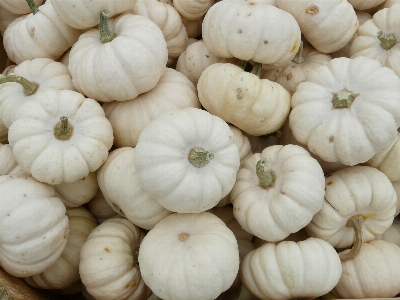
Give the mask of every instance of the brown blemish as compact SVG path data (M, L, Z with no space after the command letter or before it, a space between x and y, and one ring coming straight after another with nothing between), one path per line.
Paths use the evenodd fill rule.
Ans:
M238 29L237 33L242 33L242 30L240 29Z
M315 15L319 13L319 7L313 4L307 8L305 12L308 14Z
M329 183L328 181L326 185L328 186L333 184L332 180L331 182L330 180Z
M330 136L329 139L330 144L331 143L334 142L334 136Z
M107 247L105 247L104 250L109 253L110 252L112 251Z
M290 73L288 74L287 74L286 78L287 76L287 80L290 80L292 78L292 74Z

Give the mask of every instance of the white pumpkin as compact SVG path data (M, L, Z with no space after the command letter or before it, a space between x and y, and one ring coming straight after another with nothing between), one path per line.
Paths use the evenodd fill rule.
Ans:
M400 247L388 242L379 240L375 240L368 243L363 244L360 251L357 256L353 259L342 263L342 274L338 283L330 293L339 298L350 298L354 299L371 298L391 298L396 296L400 291Z
M39 94L32 100L24 104L18 111L16 115L16 121L9 127L9 140L16 160L25 172L30 172L35 179L50 184L59 184L63 182L75 182L97 170L106 159L113 142L113 134L110 122L105 118L104 111L96 101L85 97L77 92L68 90L47 90Z
M361 25L357 32L358 36L353 41L351 45L350 52L351 58L362 56L368 57L377 60L383 66L390 68L400 77L400 67L398 63L400 55L400 21L398 17L400 13L400 5L395 5L391 7L382 9L375 13L372 19Z
M30 176L22 175L2 175L0 179L0 260L2 268L10 274L19 277L26 277L38 274L44 271L60 257L66 245L69 231L68 219L66 215L66 209L61 200L57 198L53 187L37 181Z
M291 61L299 49L301 38L300 27L292 15L262 0L245 1L239 0L231 0L229 1L221 1L215 4L210 8L205 17L203 23L202 34L203 40L207 48L215 55L219 57L226 58L235 57L242 60L252 60L258 63L270 65L277 67L283 67Z
M292 110L289 116L289 124L295 138L301 143L307 146L310 151L326 161L331 162L340 162L350 166L365 162L379 152L388 148L397 136L397 129L400 123L400 78L390 69L382 66L375 60L365 57L358 57L354 59L344 58L337 58L332 60L325 66L321 66L310 72L305 82L299 84L291 100Z
M22 15L31 13L30 12L30 8L26 0L3 0L1 1L0 2L0 8L17 15ZM37 7L38 6L42 4L44 0L33 0L33 1Z
M256 153L246 160L242 168L238 171L237 180L231 192L231 198L235 217L245 230L262 239L272 242L281 241L292 233L297 232L308 224L316 213L320 210L324 199L324 191L325 185L323 171L318 163L304 148L294 145L276 145L264 149L262 153Z
M1 86L0 91L0 119L8 129L14 121L17 110L25 103L35 98L38 93L51 89L61 90L65 89L70 90L75 90L67 67L63 64L48 58L37 58L30 60L25 60L14 68L13 73L0 79Z
M394 219L393 223L383 234L379 235L377 235L375 239L378 240L383 240L394 244L400 247L400 219Z
M15 160L13 155L13 151L10 145L8 144L0 144L0 176L3 175L11 175L26 174L26 173L18 164Z
M124 147L115 150L111 152L106 161L100 168L98 172L98 180L100 188L105 199L115 212L126 218L134 224L142 228L149 230L156 224L171 213L171 212L163 207L142 188L137 172L134 166L135 148Z
M197 87L199 99L203 107L211 113L234 125L246 133L256 136L263 135L274 132L282 126L288 116L290 108L290 96L289 92L277 83L265 79L261 79L256 75L245 71L241 68L232 64L226 63L215 63L206 68L202 73L199 79Z
M375 7L386 1L384 0L348 0L348 1L355 9L364 10Z
M101 13L101 19L100 28L93 28L82 34L72 48L69 57L68 67L71 74L73 83L77 90L89 97L102 102L119 101L124 101L135 98L140 94L148 91L155 87L159 79L165 71L168 57L167 45L162 32L157 25L146 17L130 14L125 14L109 20L106 13Z
M203 110L195 108L186 108L181 110L176 110L163 114L148 124L141 134L135 150L134 165L144 190L162 206L169 210L176 212L201 212L213 207L225 196L230 192L236 180L236 174L240 164L239 150L233 141L232 132L227 124L219 118Z
M175 8L184 19L191 20L195 20L199 19L203 16L204 16L208 9L214 4L215 0L174 0L172 3Z
M38 8L33 8L32 13L19 17L9 24L4 33L3 41L5 49L9 58L14 62L19 64L23 61L41 57L50 58L56 60L78 40L81 31L73 28L61 21L59 17L53 8L50 0Z
M144 283L140 273L138 264L135 260L135 253L138 249L144 235L142 230L124 218L114 218L108 220L94 228L83 245L80 252L79 272L82 282L86 288L87 292L97 300L115 300L119 299L140 300L145 300L151 295L151 291Z
M132 1L120 0L115 0L111 1L105 0L87 1L65 0L50 0L53 6L60 19L73 28L82 29L88 29L97 25L101 22L99 18L101 12L105 11L112 17L121 13L129 11L133 5Z
M383 233L386 229L390 227L393 221L396 209L397 196L392 184L385 174L374 168L366 166L354 166L337 171L326 177L325 199L321 209L313 218L311 222L306 226L306 231L310 236L319 238L327 241L335 247L340 248L346 248L351 246L356 235L356 241L353 248L354 249L361 245L357 242L367 242L373 240L375 236Z
M196 20L188 20L184 18L182 18L182 22L186 28L188 36L188 38L197 38L201 36L202 32L202 24L204 17L202 17Z
M96 219L98 223L99 224L100 224L109 219L114 218L121 217L123 217L116 212L115 212L113 208L109 205L102 194L101 190L99 188L96 194L87 204L88 209L91 213Z
M138 259L143 280L157 296L165 300L185 300L189 299L204 300L215 299L220 294L231 286L239 270L239 253L237 241L234 235L221 219L207 212L192 214L172 214L161 221L152 229L148 232L140 246Z
M358 29L359 25L357 17L353 7L347 0L303 0L299 1L287 0L281 0L277 1L277 7L291 13L298 23L304 36L311 44L315 48L319 51L325 53L330 53L339 50L351 40Z
M315 298L324 295L334 288L340 278L342 270L340 259L334 248L328 243L322 240L314 238L311 238L297 243L292 241L284 241L277 244L271 243L267 243L247 254L242 263L241 272L242 283L249 291L260 299L284 299Z
M116 147L135 147L142 131L151 121L163 113L172 110L190 107L200 108L200 104L195 86L182 74L171 68L167 68L155 87L151 90L138 96L134 99L126 101L115 101L106 103L102 106L105 111L106 117L110 120L114 133L114 143Z

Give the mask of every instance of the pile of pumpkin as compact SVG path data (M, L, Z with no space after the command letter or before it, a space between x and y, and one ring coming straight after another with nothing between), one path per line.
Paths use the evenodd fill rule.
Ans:
M81 292L86 299L156 299L173 300L314 298L328 295L343 298L395 297L400 291L400 220L395 219L400 210L400 1L392 0L222 0L97 0L0 0L0 29L10 64L0 77L0 262L3 269L34 287L72 295Z

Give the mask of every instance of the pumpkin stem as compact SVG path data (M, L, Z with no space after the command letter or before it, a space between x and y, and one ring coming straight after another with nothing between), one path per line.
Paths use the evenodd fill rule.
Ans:
M0 287L0 300L12 300L12 297L9 293L4 287Z
M113 40L116 36L116 34L111 31L109 27L109 21L108 23L109 18L109 14L106 12L101 12L100 15L100 40L102 44L107 43Z
M241 60L240 63L240 68L244 70L245 70L247 65L248 65L248 61L244 60Z
M200 168L206 165L214 158L214 154L207 151L202 148L195 147L190 150L188 157L190 163L194 166L198 168Z
M54 133L55 137L59 140L69 140L72 135L73 128L72 125L69 124L68 119L67 117L63 116L60 118L60 122L58 122L54 128Z
M362 235L362 225L365 219L365 217L360 214L359 214L349 218L346 224L346 227L351 227L354 229L355 233L353 245L353 248L349 251L345 253L341 252L339 254L341 261L345 261L353 259L358 253L360 250L363 242Z
M334 109L335 108L346 108L350 107L352 103L356 96L350 92L346 90L343 90L336 94L335 93L332 100Z
M257 76L259 77L257 78L261 78L263 68L262 70L262 64L260 63L254 62L253 69L252 67L251 73Z
M397 130L400 134L400 126Z
M134 261L137 266L139 266L139 260L138 262L139 252L139 247L136 247L133 252L134 256L133 254L134 258Z
M305 62L305 60L303 56L303 43L302 40L298 51L292 60L293 62L297 64L301 64L301 63Z
M397 44L397 40L393 33L389 34L383 33L382 31L378 31L377 34L377 38L381 41L380 45L383 49L388 50L390 49Z
M266 172L265 173L264 168L267 164L267 160L265 157L257 162L256 169L256 173L258 177L260 182L260 186L264 188L268 188L272 186L274 184L276 177L275 173L271 170L270 170Z
M36 13L40 12L35 3L34 0L26 0L27 3L33 15L37 14Z
M20 76L14 75L6 75L8 76L1 77L0 80L0 84L10 82L15 82L20 84L23 88L23 92L25 96L28 96L35 93L37 90L39 86L38 84L31 82L24 78Z

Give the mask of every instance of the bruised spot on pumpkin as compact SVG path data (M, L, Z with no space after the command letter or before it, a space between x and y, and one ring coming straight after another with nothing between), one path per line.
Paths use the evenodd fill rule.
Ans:
M307 8L305 12L308 14L315 15L319 13L319 7L313 4Z
M265 40L263 41L265 45L266 44L268 43L268 40Z
M109 253L110 252L112 251L107 247L105 247L104 250Z
M253 2L249 2L249 5L255 5L255 3Z
M329 183L328 181L326 185L328 186L333 184L332 180L331 182L330 180Z
M241 88L238 88L237 91L237 98L238 100L243 98L243 92Z
M237 33L242 33L242 30L240 29L238 29Z
M297 39L296 39L293 45L290 50L290 52L295 52L297 49L298 43Z
M330 136L329 139L330 144L331 143L334 142L334 136Z

